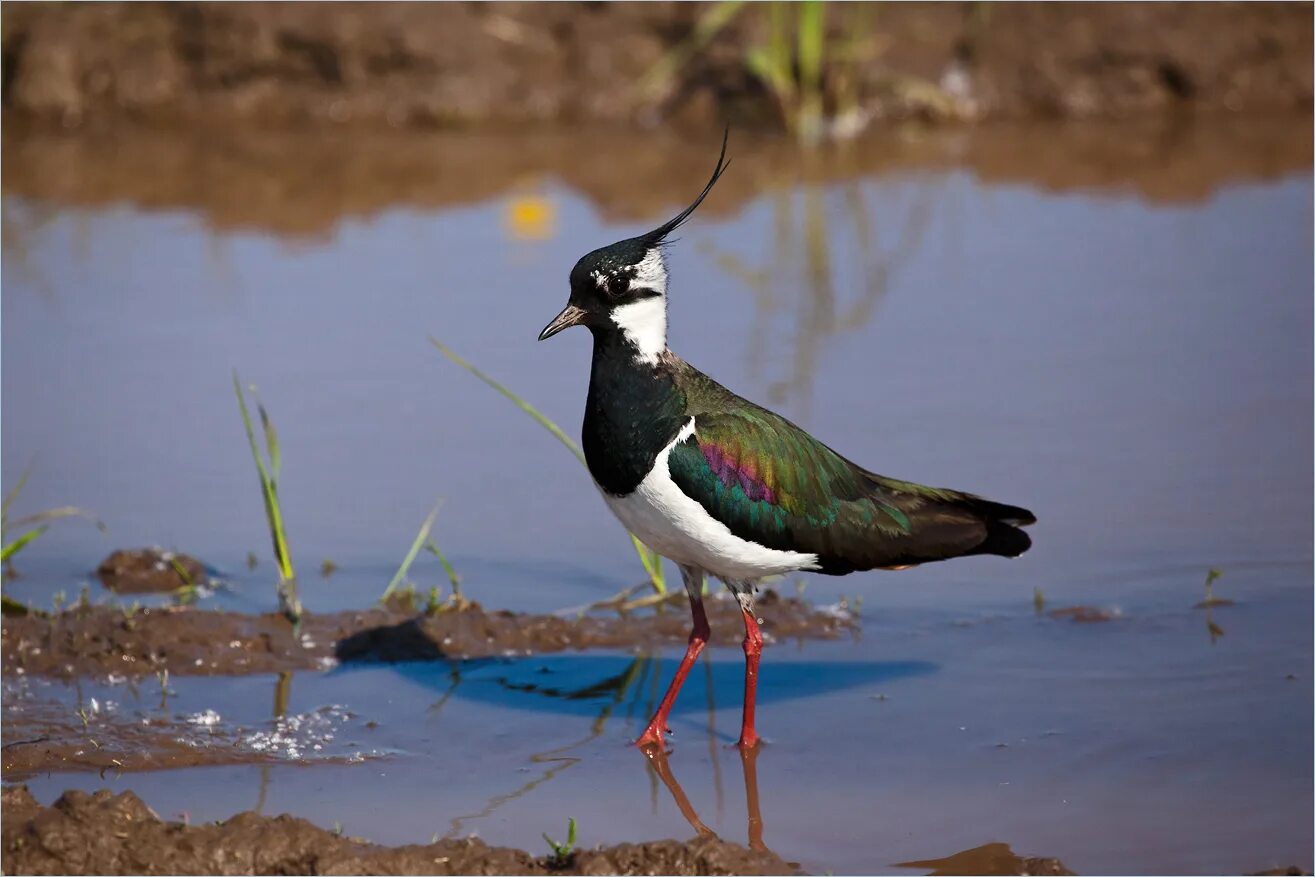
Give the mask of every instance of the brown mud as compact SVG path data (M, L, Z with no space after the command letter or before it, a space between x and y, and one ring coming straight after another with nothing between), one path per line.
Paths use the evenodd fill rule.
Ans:
M106 588L117 593L166 593L205 583L208 578L204 565L193 557L157 548L120 549L111 553L97 568L97 576Z
M477 126L579 121L708 123L717 117L781 124L775 99L745 59L769 41L769 10L704 3L386 4L7 4L3 11L4 110L66 127L110 120L390 126ZM1181 110L1250 112L1310 108L1312 89L1311 4L912 4L834 5L825 12L828 37L820 80L826 96L864 118L1111 118ZM662 79L644 79L671 51L688 46L701 21L730 12L726 25Z
M683 605L641 615L588 616L576 618L484 610L474 603L467 608L415 615L378 608L304 617L299 637L280 614L251 615L180 608L75 607L50 617L6 617L3 622L3 673L68 677L115 674L137 676L166 670L177 675L230 675L321 668L335 661L374 660L393 661L521 655L593 648L639 648L685 643L689 634L689 616ZM816 609L802 601L765 590L757 604L766 640L837 638L855 629L847 614ZM706 601L714 645L738 645L744 636L737 602L711 598Z
M687 181L706 177L716 137L681 137L670 131L544 129L530 136L494 133L353 131L327 137L316 131L226 129L208 125L161 131L130 127L72 135L6 123L2 131L3 191L38 203L30 231L35 234L45 204L98 209L129 203L146 210L188 210L216 231L257 230L292 236L323 236L343 221L395 209L433 210L537 191L544 179L556 179L587 198L610 222L647 220L676 209L687 200ZM803 181L825 183L884 173L968 169L986 183L1031 185L1045 190L1131 193L1156 202L1199 202L1224 185L1271 180L1310 166L1313 138L1308 114L1204 122L1181 118L1155 118L1117 124L1085 122L982 125L968 129L886 129L817 154L802 155L788 138L751 138L731 132L736 172L723 178L704 210L710 216L729 216L751 200ZM21 252L26 229L20 215L5 212L5 250ZM599 150L581 150L581 139L597 139Z
M286 815L271 818L247 811L219 824L196 826L163 821L133 793L67 791L50 807L41 806L22 785L3 789L3 867L5 873L45 874L544 874L789 874L796 869L770 852L752 850L708 836L684 842L669 840L578 850L562 865L520 850L488 846L478 839L448 840L426 845L384 847L322 829L307 821Z
M1058 859L1050 857L1021 857L1005 843L992 842L942 858L899 863L897 867L928 869L931 877L949 877L953 875L1071 875L1075 874Z

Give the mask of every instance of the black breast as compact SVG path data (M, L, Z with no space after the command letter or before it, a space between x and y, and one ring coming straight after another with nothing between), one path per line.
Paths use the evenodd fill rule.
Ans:
M595 480L605 492L619 497L633 492L652 468L657 456L675 437L685 422L683 395L676 386L669 370L661 364L651 365L636 360L634 350L622 340L610 337L610 333L596 332L591 377L582 432L582 444L589 470Z

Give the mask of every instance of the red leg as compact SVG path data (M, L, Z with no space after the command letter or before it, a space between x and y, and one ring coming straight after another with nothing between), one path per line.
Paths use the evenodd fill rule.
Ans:
M745 684L741 734L738 745L742 750L754 748L760 742L754 726L754 720L759 663L763 640L756 618L748 608L743 608L746 635L743 644L745 656Z
M703 649L710 635L710 629L705 613L701 594L703 574L699 574L697 585L692 586L686 581L693 619L693 628L689 638L687 650L672 681L649 724L636 742L637 746L644 747L655 746L661 750L664 746L664 738L668 730L667 719L677 695L694 663Z

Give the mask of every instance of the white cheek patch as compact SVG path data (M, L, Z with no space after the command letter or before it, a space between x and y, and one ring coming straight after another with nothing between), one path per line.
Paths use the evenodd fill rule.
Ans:
M660 295L646 298L615 308L611 313L611 317L624 334L627 340L637 348L639 360L650 364L656 363L660 354L666 349L667 321L665 298Z
M631 282L631 288L644 288L652 290L661 296L665 295L667 288L667 273L661 253L659 249L655 248L648 252L644 259L635 266L635 273Z

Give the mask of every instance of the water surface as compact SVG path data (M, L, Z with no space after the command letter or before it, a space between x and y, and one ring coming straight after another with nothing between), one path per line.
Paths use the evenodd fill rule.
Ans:
M1225 872L1311 862L1312 227L1310 165L1235 176L1219 171L1185 195L1117 181L1144 177L1144 158L1109 152L1106 182L1056 185L1053 156L1035 180L940 162L876 167L838 155L794 179L777 145L742 140L730 173L756 174L689 224L671 251L671 347L733 389L780 410L847 455L884 474L964 489L1035 510L1034 549L1015 563L981 557L891 574L802 578L810 599L862 598L862 636L847 642L774 645L765 656L759 724L769 743L756 763L765 844L812 872L873 872L1002 840L1023 854L1057 856L1077 872ZM445 498L436 533L474 597L486 605L541 612L599 600L642 576L632 551L578 464L531 421L436 353L425 336L438 336L575 433L582 413L590 345L583 330L538 345L533 337L566 299L568 269L587 250L656 225L698 190L707 171L694 159L660 183L652 157L629 149L614 157L613 189L625 191L627 160L658 195L615 216L558 175L536 172L436 206L409 202L321 216L313 234L247 215L233 224L213 204L243 202L221 162L180 165L194 198L38 196L6 170L3 323L3 474L6 487L33 466L17 512L73 503L95 510L111 530L60 524L23 554L9 592L47 605L57 590L73 595L110 548L157 543L201 556L231 583L209 604L267 610L274 598L259 492L231 392L231 369L256 384L278 427L285 461L281 497L309 608L363 606L378 596L435 498ZM345 667L292 680L293 712L337 703L373 721L384 760L347 765L216 768L117 777L159 811L212 820L261 803L384 842L413 842L455 831L533 849L574 815L585 843L688 836L692 831L649 763L627 746L674 667L675 656L607 653L454 666ZM704 823L729 839L745 841L748 803L739 755L723 748L738 728L739 652L715 651L682 696L670 768ZM263 719L274 680L174 680L184 707ZM1033 613L1037 588L1048 608L1093 604L1114 619L1085 625ZM1198 603L1208 568L1224 571L1215 589L1237 603L1213 611L1214 636ZM40 798L111 781L59 774L31 784ZM550 214L541 228L517 223L527 198ZM445 580L429 558L412 571L422 588ZM318 167L325 187L351 187L332 164ZM1033 149L1062 136L1038 130L1017 141ZM1183 178L1167 143L1165 179ZM340 567L328 580L314 572L325 557Z

